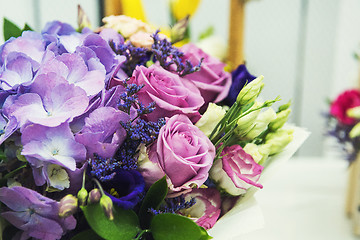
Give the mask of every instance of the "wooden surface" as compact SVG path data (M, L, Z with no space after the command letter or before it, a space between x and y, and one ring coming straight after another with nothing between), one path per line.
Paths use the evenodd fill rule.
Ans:
M104 3L104 15L106 16L115 15L119 15L123 14L123 9L122 7L121 0L105 0Z
M244 63L244 31L245 23L244 25L245 19L245 0L231 0L230 7L230 19L229 26L230 24L229 33L229 59L232 69L236 68L240 64Z

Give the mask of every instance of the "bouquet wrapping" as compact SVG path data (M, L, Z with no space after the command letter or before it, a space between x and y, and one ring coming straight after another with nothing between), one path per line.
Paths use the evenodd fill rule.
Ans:
M304 130L286 125L290 111L290 103L282 104L276 112L271 106L280 99L261 101L258 97L264 85L262 76L252 76L243 64L231 73L224 70L226 64L206 53L192 43L175 48L174 43L180 40L186 26L182 21L173 27L169 37L143 22L124 16L110 16L104 19L104 26L95 30L89 30L83 17L78 29L59 21L49 22L39 34L27 26L23 30L9 23L5 32L10 38L0 47L1 154L0 171L1 175L0 202L3 239L157 239L210 239L212 235L219 240L221 230L240 224L245 230L228 232L228 238L256 229L261 224L260 215L252 196L255 191L263 187L262 176L272 166L291 157L308 135ZM9 28L16 29L9 36Z

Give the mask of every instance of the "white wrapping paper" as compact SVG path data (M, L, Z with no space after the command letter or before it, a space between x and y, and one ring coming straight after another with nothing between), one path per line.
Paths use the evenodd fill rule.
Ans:
M212 236L214 240L236 240L241 239L241 236L250 232L260 229L264 226L264 221L262 212L254 197L255 192L259 189L252 187L248 191L229 212L219 219L212 229L208 231L209 235ZM283 151L274 156L273 156L266 161L263 172L260 179L260 183L266 187L266 182L271 176L277 172L278 168L292 157L293 155L300 147L310 134L310 132L302 128L291 126L288 127L294 128L294 138Z

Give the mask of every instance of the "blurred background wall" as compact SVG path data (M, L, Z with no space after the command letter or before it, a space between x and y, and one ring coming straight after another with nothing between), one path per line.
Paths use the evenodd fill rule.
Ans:
M293 103L293 111L291 121L310 130L312 134L298 153L304 156L321 156L333 152L336 144L325 136L325 118L321 115L328 110L326 99L332 99L344 89L359 86L358 75L358 62L354 55L360 48L360 1L356 0L254 0L248 2L246 6L245 39L245 52L247 67L253 75L264 75L265 86L263 94L264 99L274 98L279 94L282 98L284 103L291 99ZM101 0L14 0L10 1L0 0L0 16L5 17L21 26L26 22L36 30L40 30L47 21L59 19L76 27L77 4L81 5L90 18L94 26L99 26L101 17ZM216 34L226 43L228 38L229 0L202 0L198 10L191 20L192 37L195 42L199 34L209 26L213 26ZM164 26L169 24L168 0L143 0L147 17L151 23ZM0 23L1 27L3 20L1 17Z

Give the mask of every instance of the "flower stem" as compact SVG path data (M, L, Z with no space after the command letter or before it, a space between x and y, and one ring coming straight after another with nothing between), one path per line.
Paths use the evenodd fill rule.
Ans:
M4 179L8 179L8 178L13 176L14 175L19 171L27 166L27 164L25 164L21 166L5 175L3 178Z
M150 232L150 230L149 229L145 229L144 231L143 229L135 239L136 240L140 240L143 234Z

